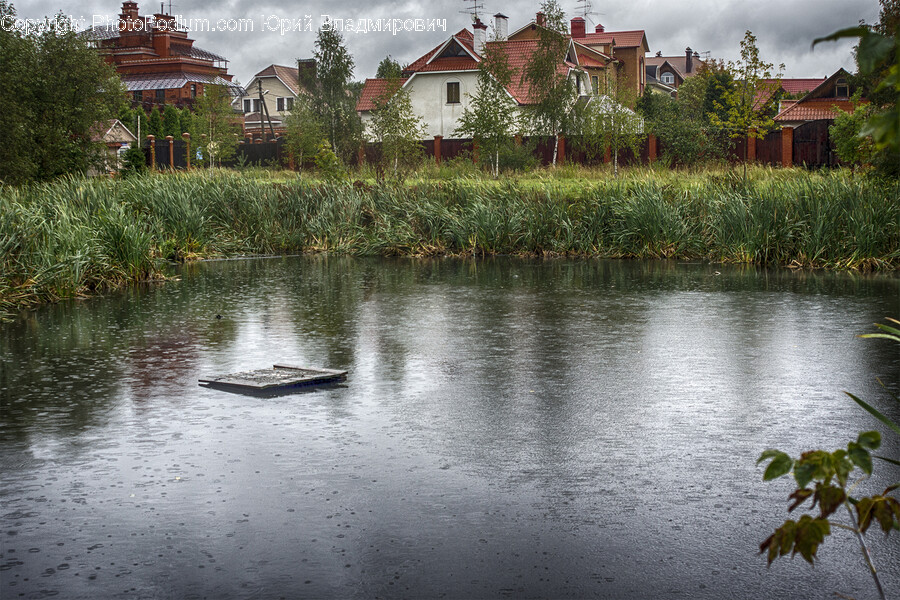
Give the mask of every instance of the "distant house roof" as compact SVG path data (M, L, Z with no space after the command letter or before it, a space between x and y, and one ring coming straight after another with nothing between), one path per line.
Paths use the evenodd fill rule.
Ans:
M137 137L118 119L111 119L94 124L90 129L91 142L120 142L131 143L137 141Z
M631 30L627 31L601 32L587 33L583 38L577 38L577 41L584 44L610 44L614 42L616 48L644 47L645 51L649 51L649 46L646 40L646 35L644 30Z
M696 75L705 64L696 53L691 59L691 70L687 69L687 55L673 56L659 56L647 57L645 60L649 76L651 67L655 67L654 76L658 76L658 74L664 65L668 65L683 79Z
M174 54L191 58L210 61L217 61L227 62L227 58L204 49L191 45L188 52L184 51L184 47L180 45L174 45L170 48ZM117 27L102 25L93 27L82 32L81 35L92 41L101 41L115 39L120 36L120 32Z
M274 77L278 78L291 92L298 96L300 92L299 77L298 68L272 64L256 74L253 78Z
M787 94L797 94L810 92L824 82L827 78L823 77L821 78L787 78L781 79L781 87Z
M122 75L121 79L129 92L160 89L180 89L189 83L199 83L209 85L220 85L226 87L232 95L241 95L245 92L241 86L218 76L193 73L177 73L179 74L151 75Z
M839 111L851 112L855 109L852 101L845 99L834 99L820 98L803 101L787 101L782 103L782 110L775 119L780 122L797 121L832 120L836 117Z

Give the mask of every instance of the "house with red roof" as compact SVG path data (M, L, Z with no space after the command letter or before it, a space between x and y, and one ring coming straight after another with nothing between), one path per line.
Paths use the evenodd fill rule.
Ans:
M537 36L521 35L527 26L515 34L507 36L509 18L499 13L494 16L494 38L488 42L487 27L477 18L471 30L463 29L451 36L411 63L403 70L400 83L409 93L414 112L423 119L428 137L455 138L459 120L469 103L469 96L476 93L478 84L478 71L482 56L488 49L505 54L512 73L511 82L507 89L510 101L523 108L533 102L532 93L523 75L527 63L538 46ZM565 56L560 56L559 73L572 78L578 95L589 96L606 80L604 72L618 64L612 56L592 47L578 44L575 40L570 40ZM390 81L381 79L367 79L356 107L365 125L369 122L377 102L390 88Z
M846 70L842 68L824 80L807 80L817 84L798 100L781 100L779 111L774 121L783 127L791 127L795 128L812 121L833 121L839 111L852 112L855 108L851 98L852 92L849 75Z

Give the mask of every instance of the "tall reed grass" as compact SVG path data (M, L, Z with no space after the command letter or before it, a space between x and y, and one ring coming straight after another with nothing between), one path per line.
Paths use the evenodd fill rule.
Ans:
M846 172L818 173L756 169L745 182L725 172L688 175L646 170L621 179L536 178L501 182L471 179L415 180L403 185L356 182L326 183L296 179L279 182L221 172L139 177L120 181L72 179L20 188L0 187L0 312L54 299L84 295L159 276L165 262L222 256L319 251L361 255L510 254L692 259L830 269L892 270L900 267L900 183L855 178Z

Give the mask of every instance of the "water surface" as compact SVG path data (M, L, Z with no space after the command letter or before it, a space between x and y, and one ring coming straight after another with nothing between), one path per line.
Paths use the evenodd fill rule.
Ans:
M757 546L785 518L789 481L764 484L754 461L763 449L833 449L879 424L841 394L848 389L888 409L875 377L900 380L900 357L890 343L855 338L900 309L897 277L770 271L690 263L550 260L362 260L320 256L203 263L183 268L181 280L94 300L54 305L0 327L1 594L3 598L345 598L648 597L721 598L874 597L874 589L850 534L839 530L824 544L815 570L798 558L767 568ZM346 385L274 398L259 398L198 387L197 378L271 366L276 361L350 370ZM873 531L869 536L888 590L900 591L900 535L886 539ZM878 463L870 491L897 480L898 472ZM883 429L887 453L898 454L897 438Z

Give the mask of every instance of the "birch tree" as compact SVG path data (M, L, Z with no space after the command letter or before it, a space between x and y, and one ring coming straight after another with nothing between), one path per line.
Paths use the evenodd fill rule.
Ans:
M414 166L421 158L424 151L421 142L425 135L425 128L421 118L413 112L409 91L401 87L400 79L390 79L389 87L382 96L375 100L375 107L370 125L372 134L382 146L382 160L391 166L395 177L399 177L401 170Z
M723 89L720 101L714 101L715 110L708 115L713 125L724 128L732 138L751 137L761 139L775 127L774 118L774 111L769 101L781 86L780 78L785 65L780 64L778 74L773 76L774 65L761 60L756 43L757 38L748 29L741 43L741 57L739 61L727 63L734 82L733 87ZM744 178L746 178L748 144L744 143Z
M557 161L559 136L566 132L572 121L572 108L575 97L574 86L564 65L570 42L565 14L556 0L545 0L541 5L541 10L545 16L545 26L537 28L539 36L536 49L529 58L522 76L522 82L527 84L529 92L529 103L525 112L529 127L534 135L549 135L554 139L553 152L553 166Z
M469 95L470 101L460 118L456 134L471 137L490 159L492 173L495 178L499 176L499 152L513 143L513 138L519 127L519 115L517 103L513 100L508 91L512 78L512 72L508 63L508 57L500 45L488 43L485 47L479 67L478 86L475 94Z

